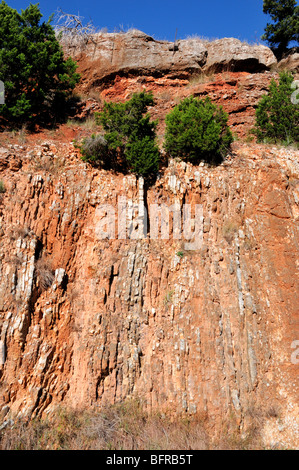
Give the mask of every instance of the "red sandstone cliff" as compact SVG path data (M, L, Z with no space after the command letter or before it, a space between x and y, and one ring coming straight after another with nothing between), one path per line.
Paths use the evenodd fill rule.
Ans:
M249 427L253 412L266 415L262 433L265 446L298 447L298 355L295 347L299 339L298 322L298 222L299 213L298 150L235 142L232 155L218 167L198 166L172 161L163 169L158 180L142 194L135 177L95 169L81 161L71 141L73 131L64 127L65 136L47 134L47 143L42 143L32 136L22 145L9 145L2 135L0 151L0 179L4 182L6 191L0 195L0 409L2 421L15 413L31 416L49 413L60 403L76 407L114 403L135 395L139 396L148 410L157 409L172 413L207 414L210 431L218 436L223 426L233 415L243 433ZM104 99L124 99L140 86L154 90L158 104L150 113L162 118L178 98L192 94L199 96L208 94L217 102L225 105L236 133L243 137L252 124L256 104L274 74L265 65L256 73L244 69L217 74L203 83L190 82L184 62L175 77L159 48L167 48L164 43L156 45L160 62L164 64L157 77L153 77L150 59L145 75L141 77L126 66L122 72L110 71L108 83L88 58L84 58L86 91L103 79L98 89ZM187 250L184 239L175 239L170 223L170 240L152 239L149 233L142 239L104 239L98 235L102 214L97 209L106 203L115 209L117 227L119 197L125 197L130 204L138 204L142 196L148 210L153 204L201 206L203 213L203 241L197 250ZM136 215L128 208L125 218L133 231L138 229ZM191 50L196 62L206 65L210 54ZM126 54L116 43L113 54ZM158 131L163 135L163 121ZM246 56L245 68L251 63Z

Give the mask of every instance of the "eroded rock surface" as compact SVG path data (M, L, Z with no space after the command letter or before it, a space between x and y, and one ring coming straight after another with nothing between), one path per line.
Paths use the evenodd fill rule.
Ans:
M266 446L296 446L298 441L298 362L294 345L298 338L298 219L299 215L298 152L266 146L234 144L233 156L217 168L171 162L153 186L143 191L135 177L96 170L80 161L73 146L49 142L40 146L2 149L1 159L20 162L11 169L7 163L0 167L6 190L1 196L0 217L0 406L7 420L14 413L32 416L48 413L60 403L78 407L116 402L137 394L148 410L166 410L170 413L206 414L212 433L221 434L223 424L233 415L243 431L250 426L252 414L263 412L267 417L262 434ZM182 210L186 203L194 210L196 204L202 208L202 243L197 249L187 250L185 238L175 239L171 221L168 239L151 239L150 230L145 238L138 238L138 220L134 211L143 196L148 210L153 204L178 205ZM116 230L119 216L126 217L128 231L132 237L103 238L99 229L103 215L100 208L107 204L115 210ZM119 198L126 198L128 205L124 213L120 211Z
M268 47L261 45L252 46L234 38L224 38L207 43L207 61L204 68L207 71L220 72L224 70L239 72L237 71L259 72L268 70L278 62L272 51Z
M126 33L101 33L94 35L86 45L81 49L77 46L66 48L66 51L79 61L79 70L84 73L84 77L90 81L93 87L100 86L112 79L117 75L132 74L140 76L151 75L158 78L166 74L171 74L172 78L178 78L187 77L191 74L202 72L220 72L225 71L248 72L259 72L268 70L278 62L273 53L268 47L260 45L250 45L233 38L226 38L210 42L195 38L180 40L173 42L156 40L137 29Z
M88 129L66 125L49 134L54 137L40 142L39 134L28 136L23 145L4 144L0 149L0 294L0 427L18 415L28 417L50 414L60 404L81 408L115 403L137 394L146 409L178 414L205 416L211 436L219 436L233 419L242 433L250 432L255 418L259 423L265 447L298 448L298 225L299 215L298 150L243 142L254 123L255 110L260 97L268 91L270 80L279 76L272 68L276 61L271 51L263 46L248 46L235 39L225 39L208 43L195 38L174 43L156 40L137 30L125 34L99 34L84 48L69 51L79 62L82 81L77 91L86 94L78 118L83 119L102 108L104 100L125 101L135 91L147 90L154 92L155 106L149 109L152 119L159 119L158 142L161 147L165 128L164 117L180 100L188 96L209 97L229 114L229 123L236 138L231 155L217 168L171 161L149 188L132 175L117 174L94 168L82 162L71 140L88 135ZM150 208L161 209L178 207L181 217L187 205L191 211L191 236L200 221L200 244L194 248L181 225L181 237L171 215L164 229L170 235L162 238L162 227L154 231ZM284 66L297 71L295 56ZM142 209L149 218L141 219ZM106 224L108 212L112 218Z

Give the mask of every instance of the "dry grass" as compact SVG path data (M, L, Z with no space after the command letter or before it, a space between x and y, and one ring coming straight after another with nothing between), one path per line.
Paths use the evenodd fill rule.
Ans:
M223 236L228 243L231 244L234 238L235 234L238 230L238 226L237 222L228 220L226 221L225 221L223 226L222 231Z
M196 40L203 43L204 44L210 43L216 40L220 40L219 39L218 37L209 37L203 36L196 34L191 34L193 35L189 35L184 39L189 40Z
M218 438L211 438L208 431L209 419L206 413L191 417L185 415L170 418L167 414L156 413L148 414L143 408L139 399L132 399L116 405L109 405L87 410L73 410L61 406L51 413L51 417L42 419L35 418L28 422L18 419L14 420L6 416L8 425L0 431L0 450L149 450L153 451L168 450L263 450L262 437L262 429L265 419L274 419L279 415L279 411L275 407L270 408L268 414L254 408L248 410L249 425L246 432L241 433L235 416L231 415L223 424L221 434Z
M103 410L77 411L59 408L51 419L34 419L29 423L18 419L13 425L9 425L0 432L0 450L165 450L204 450L209 448L209 442L204 427L204 423L199 419L180 418L174 422L168 418L159 414L149 415L142 409L139 402L135 399L119 405L109 406Z
M28 237L32 234L32 232L29 227L21 225L14 225L9 228L8 235L10 241L14 241L20 239L24 239Z
M27 141L27 128L24 124L18 132L18 141L20 145L24 145Z
M30 162L30 171L34 171L36 173L42 173L46 172L54 176L60 175L61 171L65 169L65 158L58 156L53 157L33 155Z
M54 279L54 271L51 262L48 258L44 257L37 260L35 270L35 277L37 282L39 286L42 290L46 290L52 286Z
M293 188L296 188L299 182L299 180L298 175L290 173L290 174L287 175L288 181L288 185Z
M158 96L158 98L162 101L167 103L168 102L173 100L173 97L171 93L166 89L167 90L163 90Z
M100 104L102 103L102 100L100 92L96 89L95 88L91 88L88 93L87 96L87 98L90 98L96 101Z
M72 128L79 127L80 127L89 131L93 131L97 130L99 126L96 124L95 120L94 115L91 115L86 118L87 119L82 120L74 119L69 119L66 124L67 126Z
M18 268L22 265L23 261L20 257L21 256L15 255L13 255L9 257L7 261L8 263L16 268Z
M2 194L6 192L6 189L4 184L2 180L0 180L0 194Z
M91 87L90 89L84 92L74 93L74 98L79 101L86 101L90 99L94 100L95 101L99 104L102 104L103 100L102 100L100 91L95 88L96 87Z
M187 86L190 87L202 84L210 83L215 81L215 74L213 73L201 73L191 76L191 77Z
M27 126L23 125L20 129L15 129L9 130L4 132L6 139L5 141L8 143L12 140L19 145L23 145L27 142L28 134Z
M170 304L171 304L173 300L174 292L175 291L172 290L168 291L165 295L163 302L166 307Z

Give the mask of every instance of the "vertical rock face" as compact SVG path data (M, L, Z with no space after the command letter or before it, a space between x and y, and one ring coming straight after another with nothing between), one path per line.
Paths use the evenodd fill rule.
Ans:
M77 158L72 147L44 147L39 150L13 149L14 156L1 155L1 177L5 182L6 192L1 196L0 217L0 380L0 407L31 416L49 412L60 402L73 406L114 403L136 394L144 401L144 407L178 413L207 413L212 431L220 434L223 423L233 414L242 428L246 430L251 414L275 409L279 419L269 415L263 433L266 444L280 443L294 447L298 438L298 404L297 399L298 361L295 346L299 340L298 321L298 218L299 214L298 155L295 151L235 144L233 158L216 168L172 162L154 185L148 188L131 175L124 176L92 169ZM162 240L160 231L154 237L152 209L163 206L167 208L179 207L181 216L186 206L191 208L192 231L200 219L201 235L200 244L191 250L186 230L178 236L171 216ZM142 236L140 216L143 197L147 234ZM46 159L40 167L33 167L37 157ZM194 219L195 207L201 208L200 216ZM19 161L18 165L9 166L9 161Z

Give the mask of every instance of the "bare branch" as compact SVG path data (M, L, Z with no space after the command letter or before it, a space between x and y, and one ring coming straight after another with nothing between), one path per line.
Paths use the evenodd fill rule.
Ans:
M64 12L59 8L56 13L55 20L54 29L58 38L63 46L69 48L84 48L89 41L95 42L92 36L97 33L97 31L91 20L84 24L84 18L79 15L80 14L76 15Z

